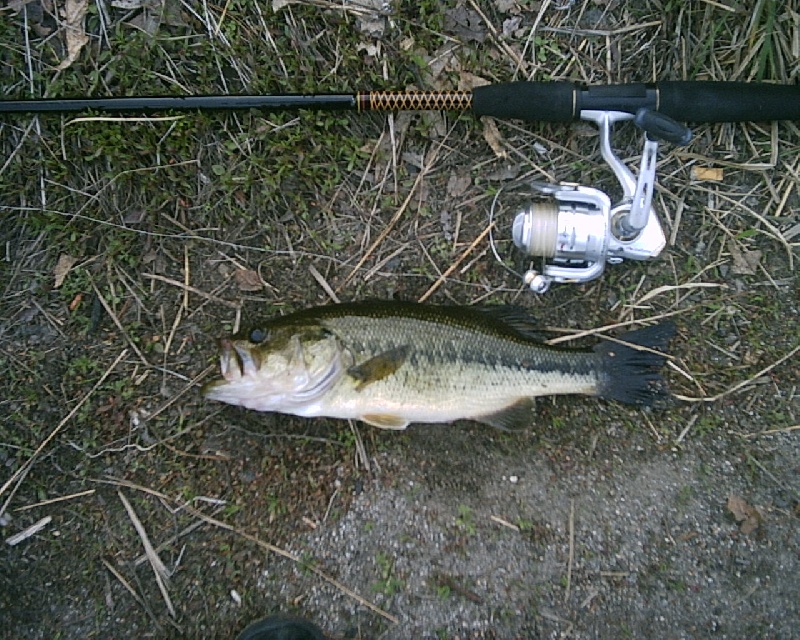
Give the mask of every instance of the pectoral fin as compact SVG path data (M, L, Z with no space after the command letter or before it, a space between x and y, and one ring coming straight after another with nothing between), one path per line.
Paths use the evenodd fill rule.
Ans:
M534 417L533 410L535 406L535 398L521 398L516 402L496 413L474 417L475 420L492 426L499 429L509 431L522 429L530 427L533 422Z
M366 423L379 428L395 430L404 430L410 422L400 416L389 414L368 414L360 417L360 419Z
M348 374L360 383L356 386L356 390L360 391L368 385L374 382L381 380L394 373L405 361L409 352L409 346L401 346L386 351L358 365L354 365L348 369Z

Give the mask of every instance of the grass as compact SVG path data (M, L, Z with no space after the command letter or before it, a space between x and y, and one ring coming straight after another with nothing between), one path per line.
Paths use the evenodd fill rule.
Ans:
M463 504L459 504L457 510L458 515L456 516L455 521L456 526L464 535L469 536L475 535L477 531L474 519L474 513L472 508Z
M542 299L534 297L475 240L486 230L488 208L510 165L521 183L530 178L575 181L616 190L615 179L600 162L595 133L584 125L497 123L508 158L498 158L484 139L484 125L466 114L242 113L164 114L165 118L109 121L58 115L1 117L0 124L0 393L0 487L0 511L12 517L14 533L51 514L56 524L21 546L0 551L9 571L0 580L0 609L30 637L61 624L65 638L131 629L227 637L257 609L305 602L300 596L321 580L312 570L297 584L292 561L284 556L266 590L251 567L263 565L265 551L251 540L197 518L197 510L280 547L347 510L353 487L366 475L355 433L340 423L261 416L205 404L195 390L214 363L214 340L247 319L331 301L313 270L342 299L431 296L433 302L523 304L548 326L579 329L672 316L680 329L671 381L676 393L692 399L658 416L653 429L643 429L639 412L569 400L543 403L543 442L555 468L602 459L633 440L652 452L691 424L682 446L796 426L797 371L790 360L757 376L798 346L788 319L797 315L796 243L781 237L796 224L798 131L794 124L697 125L691 147L662 149L656 202L673 242L658 263L611 266L602 279L580 287L556 287ZM790 13L765 0L749 15L704 2L646 2L634 8L578 1L571 11L549 10L534 34L535 3L520 3L521 31L497 40L479 16L473 27L487 36L478 47L450 24L455 3L395 1L379 38L360 31L361 10L330 2L296 2L274 12L269 4L234 0L222 3L166 2L171 14L148 32L149 9L88 2L85 29L90 39L71 67L55 69L65 55L65 31L44 3L30 2L28 14L0 8L2 97L288 92L351 92L373 88L454 88L474 75L492 82L522 78L609 82L712 78L797 82ZM115 493L122 486L153 543L177 569L168 584L178 615L171 616L142 554L142 542ZM414 432L396 438L363 430L368 454L399 458ZM499 242L507 262L520 272L526 261L509 248L507 229L514 207L501 202ZM388 557L376 556L380 591L388 597L403 590ZM482 534L480 514L459 502L456 526L471 539ZM641 145L639 133L622 127L614 143L634 167ZM723 165L722 183L694 181L690 168ZM753 273L738 273L734 255L759 251L763 258ZM500 34L507 15L494 3L477 3ZM236 271L253 270L264 284L253 291L236 283ZM242 610L229 606L231 587L260 601ZM62 254L75 259L61 286L55 287L55 269ZM466 173L472 180L462 194L448 195L450 179ZM62 588L43 611L37 604L48 583ZM725 393L744 381L750 382L708 407L702 398ZM534 522L527 535L548 541L551 533ZM371 629L386 628L386 617L371 611ZM511 434L497 440L523 446L528 436ZM590 457L583 441L599 433ZM431 160L420 180L419 158ZM63 502L26 509L60 496ZM741 445L758 452L759 439Z
M386 598L390 598L404 589L404 582L394 574L394 561L391 557L384 553L378 553L375 559L375 563L378 569L379 574L379 578L373 588L376 591L383 594Z

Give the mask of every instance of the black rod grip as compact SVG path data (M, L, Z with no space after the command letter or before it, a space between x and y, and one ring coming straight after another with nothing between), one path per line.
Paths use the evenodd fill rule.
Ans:
M473 112L478 116L487 115L499 118L512 118L531 122L536 121L562 122L579 119L581 111L591 110L627 112L633 114L643 108L663 113L681 122L732 122L786 120L800 120L800 85L786 85L762 83L701 81L668 81L652 84L638 83L628 84L581 86L567 82L535 82L517 81L473 88Z
M658 97L658 111L684 122L761 122L781 120L800 120L800 85L786 85L762 83L700 81L666 81L657 83Z
M657 97L655 87L641 83L634 84L598 85L584 87L568 82L538 82L519 81L477 87L473 89L473 112L479 116L487 115L499 118L511 118L532 122L536 121L565 122L579 119L582 110L637 112L641 108L656 109Z
M569 82L539 82L518 81L481 86L473 88L473 113L478 116L490 116L503 119L517 119L531 122L535 121L568 122L577 118L575 99L577 86Z

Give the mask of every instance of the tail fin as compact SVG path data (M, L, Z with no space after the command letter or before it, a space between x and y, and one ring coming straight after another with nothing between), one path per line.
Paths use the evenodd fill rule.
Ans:
M619 337L619 341L649 349L642 350L613 341L605 341L597 345L594 350L600 357L600 381L598 387L598 396L634 405L647 406L664 404L669 396L665 383L658 371L664 364L666 356L653 351L664 352L675 332L675 325L668 322L627 333Z

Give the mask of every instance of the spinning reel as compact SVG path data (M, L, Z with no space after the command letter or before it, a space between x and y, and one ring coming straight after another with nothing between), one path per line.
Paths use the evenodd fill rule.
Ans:
M617 177L622 189L622 200L613 204L607 194L596 188L567 183L553 184L535 182L531 185L534 191L548 200L534 202L516 214L512 228L513 244L529 256L545 258L546 263L541 271L529 270L524 274L524 281L534 293L544 294L552 283L583 283L597 278L603 273L606 264L617 264L626 259L645 260L657 257L666 245L665 236L652 203L655 181L656 159L659 139L685 146L691 139L692 133L686 126L663 114L643 107L634 114L616 111L585 110L580 113L581 119L593 122L598 126L602 156ZM613 151L610 142L613 123L630 119L646 133L638 179Z

